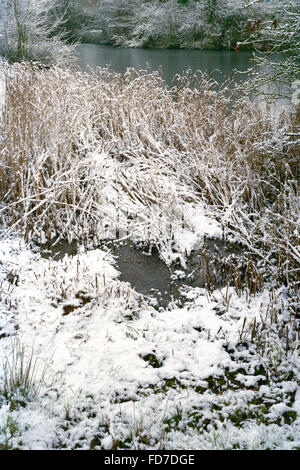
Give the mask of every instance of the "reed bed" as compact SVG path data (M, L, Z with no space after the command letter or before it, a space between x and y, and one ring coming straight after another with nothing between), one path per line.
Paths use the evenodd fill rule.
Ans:
M100 239L128 237L154 244L160 252L176 250L173 241L174 231L180 227L190 227L186 208L204 202L206 209L221 222L225 237L232 237L243 245L255 258L260 273L271 276L277 284L283 283L297 290L299 283L299 149L295 140L296 120L292 113L264 111L249 99L241 86L219 86L206 75L187 72L175 78L173 89L168 88L158 72L127 70L125 74L113 73L108 67L84 74L76 68L53 67L43 70L31 65L17 64L4 66L6 89L0 131L0 193L1 197L0 216L3 234L21 233L27 241L41 241L65 238L96 246ZM253 268L258 284L261 275Z

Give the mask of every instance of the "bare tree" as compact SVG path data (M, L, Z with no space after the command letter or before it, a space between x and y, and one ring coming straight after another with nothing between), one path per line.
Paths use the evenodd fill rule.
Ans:
M47 0L4 0L2 20L0 20L0 24L1 40L4 56L13 62L17 62L28 60L39 62L48 65L59 61L70 62L73 58L74 46L66 43L66 38L63 32L58 33L59 27L64 23L65 19L64 15L54 20L53 14L51 14L55 2Z
M270 7L269 12L266 16L266 4L260 0L253 0L250 4L246 5L249 9L250 17L246 26L251 34L249 39L239 44L238 48L251 44L253 45L253 60L254 66L251 72L253 79L253 91L260 93L263 91L264 97L275 98L282 96L291 96L291 85L300 78L300 4L299 0L294 1L288 0L273 0L269 5ZM264 9L264 15L260 15L260 9L253 9L261 4Z

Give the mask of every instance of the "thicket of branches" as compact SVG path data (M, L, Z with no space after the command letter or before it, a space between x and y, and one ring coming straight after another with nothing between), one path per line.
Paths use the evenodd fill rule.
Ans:
M263 90L268 97L276 98L284 94L290 97L291 93L290 85L300 78L300 3L289 0L272 1L273 9L271 16L265 17L260 10L255 10L255 7L261 5L261 0L254 0L248 6L249 18L247 22L247 28L251 36L239 46L241 48L249 46L253 47L253 60L254 66L251 72L252 81L250 90L260 92Z
M68 27L73 37L86 42L107 43L119 46L132 47L159 47L213 49L220 48L233 49L237 41L246 39L250 36L246 28L247 12L239 1L233 0L149 0L95 0L88 2L81 2L60 0L61 8L68 8L69 22Z
M67 37L63 31L63 27L66 18L64 12L58 16L54 11L56 3L48 0L3 0L1 8L0 29L0 47L4 56L11 62L34 61L48 65L61 61L67 63L73 60L74 49L71 44L67 44Z
M74 0L59 0L56 7L56 12L67 11L66 27L70 36L84 42L107 43L119 46L132 47L158 47L212 49L235 49L237 42L243 42L243 47L253 49L253 30L248 21L251 16L263 22L273 22L280 17L281 25L290 19L286 15L287 5L291 3L293 8L297 11L296 2L287 0L266 2L255 0L251 2L250 9L246 2L235 0L101 0L94 0L87 2L78 2ZM261 39L265 45L267 38ZM260 32L266 33L261 28Z

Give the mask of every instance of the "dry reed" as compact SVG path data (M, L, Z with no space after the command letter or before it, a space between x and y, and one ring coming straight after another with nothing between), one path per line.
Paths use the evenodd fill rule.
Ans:
M99 238L128 236L152 242L162 251L167 247L171 250L173 233L176 228L189 225L186 210L187 205L203 201L223 226L225 235L233 234L263 265L278 283L299 285L299 228L298 223L299 201L297 145L291 136L295 130L293 116L283 111L279 113L264 112L249 100L240 87L218 89L216 84L204 75L194 75L189 71L177 77L172 89L168 88L158 73L128 69L124 75L114 73L108 68L85 74L76 69L53 67L47 70L23 64L4 67L6 89L0 133L0 193L1 197L0 216L4 233L21 232L28 241L63 238L97 244ZM262 282L253 267L251 277L255 276L257 285ZM238 286L239 279L237 270L234 283Z

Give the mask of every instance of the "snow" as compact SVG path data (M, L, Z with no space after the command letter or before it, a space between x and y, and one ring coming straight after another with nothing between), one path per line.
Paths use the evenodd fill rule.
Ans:
M294 381L280 383L273 387L257 384L260 376L254 374L254 366L260 363L257 357L250 357L250 350L242 350L234 359L224 345L236 343L245 317L250 321L257 316L261 306L268 304L269 294L266 290L249 301L232 291L231 305L222 316L217 315L216 307L224 302L224 291L216 291L210 296L202 289L191 289L188 302L183 307L157 311L126 283L119 281L114 259L111 253L97 249L65 257L58 261L44 259L26 247L20 239L0 241L1 316L0 333L8 335L1 339L1 355L9 357L15 332L28 351L33 347L39 366L37 378L41 377L42 368L47 364L45 379L39 396L29 401L26 407L11 411L5 402L0 409L1 423L5 423L9 416L17 421L20 429L19 435L11 438L11 444L23 449L50 449L63 445L67 448L79 447L87 450L93 439L98 436L98 448L111 449L115 440L123 441L131 437L131 448L141 448L141 434L147 429L147 438L144 448L157 449L162 438L167 449L230 448L237 444L244 448L292 448L300 440L299 417L290 424L278 425L276 419L291 409L299 412L300 394ZM254 400L264 396L274 397L274 403L268 411L269 425L246 420L241 427L235 426L229 418L238 410L250 409ZM243 365L249 369L248 375L238 373L236 377L247 388L240 390L226 390L221 394L211 393L207 381L209 377L223 378L225 369L236 371ZM181 412L183 421L190 420L193 412L215 424L199 434L195 428L187 426L183 432L178 425L161 438L165 420ZM277 398L296 391L294 408ZM13 268L18 275L18 282L12 286L7 280L7 272ZM149 354L154 354L161 367L153 367L144 358ZM78 292L90 299L84 306L79 304ZM182 386L163 388L168 380L174 384L177 380ZM8 309L4 302L9 297L16 309ZM66 315L65 305L78 307ZM201 393L195 390L196 386L204 388ZM4 378L2 370L0 377L0 385Z

